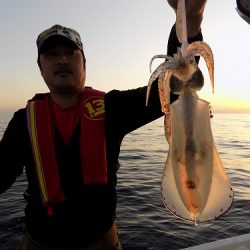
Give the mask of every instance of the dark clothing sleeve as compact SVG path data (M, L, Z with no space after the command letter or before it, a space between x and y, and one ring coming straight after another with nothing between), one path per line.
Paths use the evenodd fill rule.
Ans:
M149 101L146 107L146 93L147 87L142 87L137 89L122 91L114 90L108 93L107 92L105 107L106 105L106 112L107 125L112 127L114 132L118 127L122 136L158 118L163 115L161 111L160 100L159 101L157 81L152 84L151 92L149 97Z
M24 119L26 118L21 113L23 112L16 112L13 117L9 123L1 141L0 142L0 193L1 193L8 189L13 183L15 181L17 176L22 174L24 165L24 156L23 151L27 144L23 140L23 135L21 123L16 121L22 121L26 124Z

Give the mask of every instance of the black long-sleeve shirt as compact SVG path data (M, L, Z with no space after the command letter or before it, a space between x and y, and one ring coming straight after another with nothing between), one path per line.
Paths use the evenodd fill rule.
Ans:
M28 184L28 189L25 196L27 201L27 205L25 211L25 217L27 229L34 239L46 246L65 247L81 247L90 243L101 236L110 229L115 218L116 204L116 179L117 165L121 144L125 135L134 130L162 116L158 92L157 79L152 85L148 106L145 106L146 94L146 87L123 91L114 90L109 92L105 95L105 112L106 153L108 169L108 183L104 185L84 185L79 177L80 161L79 141L80 127L78 126L74 132L70 142L66 147L58 131L55 134L55 140L60 176L64 192L66 197L65 201L53 207L54 212L54 216L48 216L47 210L43 205L41 200L32 150L27 126L26 109L21 109L15 113L6 130L0 143L0 194L8 189L22 172L24 167L27 176ZM175 26L172 27L168 43L168 55L172 55L176 52L176 48L180 45L175 33ZM201 32L198 36L188 41L202 40ZM177 96L172 96L173 100Z

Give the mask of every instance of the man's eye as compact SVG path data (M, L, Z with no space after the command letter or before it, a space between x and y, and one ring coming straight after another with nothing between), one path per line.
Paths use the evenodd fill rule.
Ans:
M172 75L170 79L170 86L171 92L175 93L179 93L182 89L183 87L183 82L178 78L174 75Z
M45 54L46 57L54 57L58 54L54 51L47 51Z
M77 50L73 49L68 51L67 52L68 57L69 56L73 56L77 54Z

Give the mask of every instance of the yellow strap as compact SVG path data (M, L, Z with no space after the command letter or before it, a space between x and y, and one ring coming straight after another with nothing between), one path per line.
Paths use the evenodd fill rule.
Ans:
M35 111L35 102L33 101L32 100L28 106L29 107L30 129L30 134L33 151L36 169L40 187L41 195L42 193L42 198L44 203L47 204L48 200L48 195L46 187L46 184L43 172L42 163L40 157L39 147L38 142L36 126Z

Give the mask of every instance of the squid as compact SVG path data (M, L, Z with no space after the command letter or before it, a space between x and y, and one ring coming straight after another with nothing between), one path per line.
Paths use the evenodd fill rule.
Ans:
M154 80L158 79L158 88L162 111L164 114L164 125L165 133L169 148L166 162L162 178L161 188L164 205L171 213L180 218L197 224L210 222L218 218L230 209L233 199L233 191L230 180L226 172L217 150L213 137L210 120L211 113L209 102L200 99L197 93L204 85L204 77L195 60L195 56L200 56L205 60L209 74L213 92L214 92L214 60L212 51L208 44L199 40L188 45L187 34L186 19L185 0L179 0L177 9L176 30L181 46L173 57L165 55L157 55L152 58L150 62L150 70L153 61L157 58L165 59L163 63L158 66L150 76L147 89L146 104L147 106L151 86ZM174 93L179 95L178 99L170 104L170 92Z

